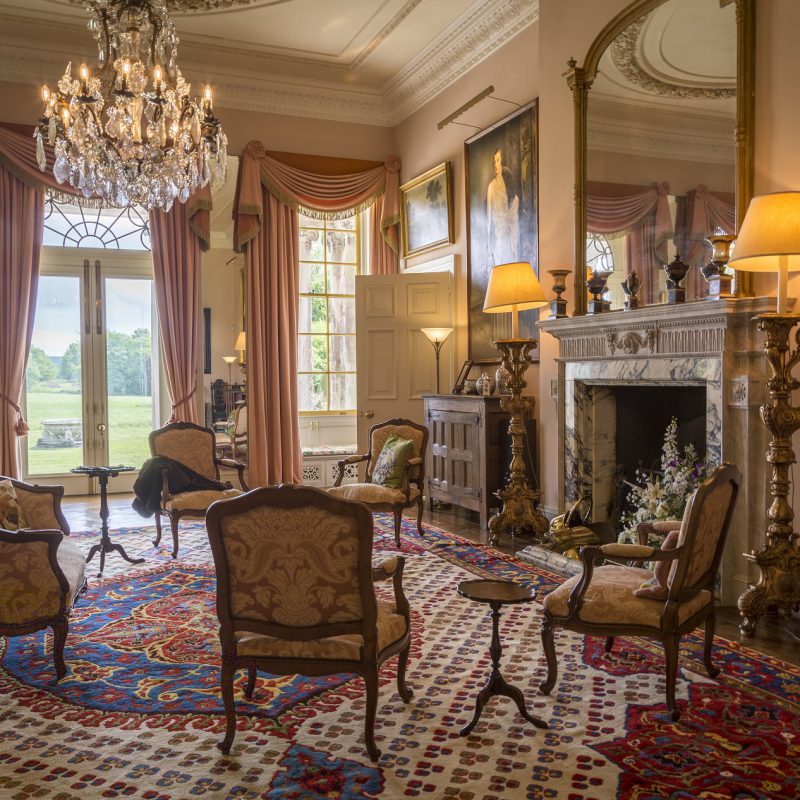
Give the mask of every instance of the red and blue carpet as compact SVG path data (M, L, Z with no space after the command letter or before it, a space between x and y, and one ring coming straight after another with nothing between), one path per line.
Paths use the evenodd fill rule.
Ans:
M49 632L0 640L0 797L10 800L100 798L219 798L320 800L425 796L458 800L563 798L567 800L727 798L796 799L800 758L800 668L718 638L713 655L723 674L709 681L702 666L700 637L688 637L682 650L678 687L682 718L674 725L665 714L663 664L659 646L639 639L622 639L610 656L603 653L602 642L563 632L558 635L560 679L551 697L537 693L545 668L538 635L539 606L510 606L501 621L504 675L524 690L530 711L548 721L549 731L537 730L519 716L511 701L493 697L471 737L461 738L458 730L471 719L475 696L488 675L490 623L486 608L458 596L454 586L470 574L511 579L548 591L559 578L433 528L421 539L411 525L404 526L405 586L413 609L414 641L408 676L415 697L407 707L394 691L392 663L384 670L375 736L384 754L377 765L368 761L362 741L364 698L362 681L348 676L260 678L251 703L237 692L238 732L230 757L223 757L215 747L223 729L213 568L203 525L182 524L180 560L150 546L151 528L116 531L113 537L148 561L136 568L111 555L104 579L91 578L90 590L74 613L66 648L67 676L55 685ZM395 551L389 521L376 516L376 554ZM75 540L88 551L96 535L76 533Z

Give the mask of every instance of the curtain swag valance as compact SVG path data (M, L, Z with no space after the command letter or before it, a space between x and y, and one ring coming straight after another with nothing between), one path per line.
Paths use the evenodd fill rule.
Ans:
M286 164L268 155L262 142L252 141L246 147L240 160L234 209L234 247L237 252L242 252L243 247L256 236L263 223L262 186L273 196L285 205L306 216L317 219L337 219L360 212L373 205L379 196L384 195L380 220L380 229L384 240L395 254L399 249L400 198L399 186L400 158L391 154L383 165L362 172L340 175L325 175L308 172Z
M36 158L35 140L10 129L0 127L0 163L12 174L26 185L37 190L59 202L64 202L85 207L97 208L106 205L98 198L86 198L67 183L59 184L53 175L54 154L51 147L45 143L45 150L47 165L44 172L40 171ZM210 231L210 213L212 206L210 184L195 193L186 203L190 227L199 239L202 251L209 250L211 240Z

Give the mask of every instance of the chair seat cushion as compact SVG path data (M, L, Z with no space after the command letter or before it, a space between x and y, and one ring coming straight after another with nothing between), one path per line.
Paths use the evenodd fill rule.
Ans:
M352 500L369 504L401 504L406 502L406 496L401 490L370 483L354 483L328 489L329 494L341 499ZM415 501L419 494L418 488L411 486L409 503Z
M230 498L242 494L241 490L235 489L227 489L222 491L212 490L206 490L187 492L181 493L173 496L166 502L165 507L167 511L180 511L193 510L204 511L214 502L218 500Z
M57 551L57 561L69 584L69 598L73 599L82 587L85 580L86 559L83 553L75 543L65 536L62 540Z
M636 596L634 592L643 583L654 576L649 570L628 566L606 565L595 569L578 615L582 622L599 624L642 625L660 629L665 602ZM580 579L579 574L570 578L546 596L543 601L544 608L554 617L568 617L568 597ZM712 601L711 593L704 590L690 600L682 604L679 609L679 623L683 622Z
M242 631L236 633L238 656L243 657L251 656L269 658L360 661L362 657L363 637L357 634L352 634L307 641L288 640ZM377 621L379 653L404 636L406 632L406 622L404 617L396 612L396 608L393 602L377 600L378 612Z

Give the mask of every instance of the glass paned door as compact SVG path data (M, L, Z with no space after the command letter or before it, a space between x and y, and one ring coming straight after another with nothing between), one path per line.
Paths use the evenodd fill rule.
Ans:
M26 375L26 414L32 432L26 437L23 455L25 474L33 479L54 478L70 493L85 493L93 490L85 476L71 476L68 470L79 465L127 465L139 468L149 455L148 434L156 425L157 393L153 384L159 375L156 357L152 269L149 254L136 257L104 254L104 260L66 258L58 259L58 250L43 260L31 348ZM109 484L109 491L130 491L135 474L122 474Z

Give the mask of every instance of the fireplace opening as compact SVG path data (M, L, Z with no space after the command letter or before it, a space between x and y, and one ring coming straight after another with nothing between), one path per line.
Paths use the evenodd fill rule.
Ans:
M692 443L700 460L705 459L707 429L706 386L660 385L656 386L633 386L615 387L614 394L616 409L615 461L616 465L614 501L609 516L612 527L618 531L621 514L628 510L627 498L631 483L635 482L637 470L660 472L664 436L673 416L677 419L677 439L679 452Z

